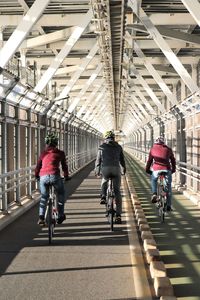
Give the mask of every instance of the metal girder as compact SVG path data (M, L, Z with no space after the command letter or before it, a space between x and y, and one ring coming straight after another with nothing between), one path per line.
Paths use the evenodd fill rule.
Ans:
M148 117L149 115L142 105L140 101L135 96L132 92L133 91L129 89L129 93L131 97L131 99L134 103L135 104L137 105L139 111L143 113L144 117Z
M5 67L9 60L15 53L18 48L39 18L43 12L50 1L51 0L44 0L41 2L40 0L36 0L31 7L27 13L22 19L19 24L6 43L0 52L0 65L3 69Z
M198 35L190 34L183 32L177 30L169 29L163 26L155 26L156 28L162 36L177 40L183 41L183 42L195 44L199 45L200 43L200 38ZM131 24L126 27L137 31L146 32L146 33L148 32L145 26L137 24ZM171 47L169 48L174 48L173 44L171 43L170 45L170 40L167 40L167 44ZM148 43L149 45L148 45L150 49L150 45L149 43ZM136 38L137 40L137 36L133 38ZM150 42L152 41L147 41L145 42ZM185 48L186 46L188 44L185 44ZM140 43L142 44L141 40ZM140 46L142 47L141 44Z
M50 27L51 26L55 26L55 24L59 27L71 27L76 26L81 23L84 18L84 15L80 15L80 13L74 14L60 15L62 14L47 14L49 13L42 15L38 22L37 21L37 26L42 26L40 27L46 26ZM0 22L0 26L16 26L20 23L21 19L21 16L19 15L1 15Z
M98 44L96 43L92 48L89 53L85 58L82 63L69 81L68 83L60 94L56 99L57 100L58 100L67 96L74 85L80 76L84 71L89 63L91 62L93 58L96 54L98 50Z
M144 64L147 69L159 86L163 92L167 97L172 104L173 105L177 104L176 96L172 94L172 93L162 78L150 62L146 62L146 58L144 54L141 50L140 48L136 42L134 42L134 49L137 55L141 58L143 58Z
M200 4L198 0L181 0L184 5L190 13L191 15L200 27Z
M176 25L180 26L181 25L194 25L195 23L195 22L191 15L187 13L175 13L177 12L171 13L161 13L157 12L159 13L154 13L149 16L149 17L151 21L154 25ZM190 2L194 0L188 0Z
M44 89L48 82L49 82L64 59L69 53L76 42L80 37L84 30L91 20L92 16L93 16L92 9L90 9L85 16L82 23L78 26L76 26L73 32L69 38L66 42L65 45L55 58L50 65L48 69L43 75L41 79L39 81L34 89L36 92L40 92Z
M136 69L132 64L131 69L131 70L137 78L139 82L144 88L153 101L160 111L160 112L164 113L165 111L165 109L163 105L159 100L156 95L144 79L140 74L138 70L139 69Z
M73 33L75 29L75 27L71 27L66 29L55 31L51 33L45 34L32 38L28 39L22 43L21 48L33 48L44 45L57 42L57 41L64 40L65 40L70 37ZM63 47L65 42L63 41L63 43L62 47Z
M134 88L137 95L141 102L144 104L151 115L156 115L157 113L150 104L148 100L145 97L138 86L135 85Z
M194 93L199 89L195 82L192 79L190 75L181 63L177 56L174 53L171 49L166 42L147 15L141 7L138 8L136 0L129 0L128 3L130 7L131 7L133 11L144 25L153 38L154 40L159 46L164 55L166 56L168 60L172 65L184 82L193 94Z
M90 77L84 86L84 87L73 101L69 107L68 110L69 113L72 113L77 106L81 99L85 93L95 80L98 75L102 69L102 65L99 65Z
M94 99L100 88L101 90L102 86L102 85L104 81L103 78L100 83L95 87L94 88L92 92L91 91L90 96L87 97L86 101L82 104L81 108L77 111L77 117L81 117L82 114L87 111L87 108Z

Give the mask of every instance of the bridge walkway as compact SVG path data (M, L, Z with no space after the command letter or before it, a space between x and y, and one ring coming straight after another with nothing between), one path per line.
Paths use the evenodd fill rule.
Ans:
M125 181L123 185L123 224L116 225L114 233L110 231L105 215L105 207L99 204L100 180L94 176L92 164L73 177L71 181L66 183L67 196L68 200L65 207L67 218L63 224L56 227L56 233L52 245L48 246L47 231L46 227L41 229L37 224L38 210L37 204L22 216L0 232L0 272L1 276L0 285L0 300L22 300L71 299L75 300L114 299L155 299L153 286L138 237L130 202Z

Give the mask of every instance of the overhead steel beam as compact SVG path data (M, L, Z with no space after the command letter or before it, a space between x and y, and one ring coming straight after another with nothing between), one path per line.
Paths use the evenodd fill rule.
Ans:
M56 99L58 100L67 96L74 85L82 73L83 73L87 66L92 60L96 54L99 48L98 47L98 43L95 43L95 44L90 51L83 61L81 65L80 65L78 69L74 74L65 87L58 97Z
M90 9L85 16L82 23L78 26L76 26L73 32L67 41L62 49L58 54L53 60L50 65L48 69L43 75L41 79L39 81L34 89L34 91L38 92L42 92L42 91L46 86L48 82L49 82L64 59L69 53L74 45L80 37L88 24L89 24L93 16L92 9Z
M180 61L171 49L166 42L147 15L142 8L143 7L139 7L139 12L138 10L137 1L135 0L128 0L128 5L132 8L133 12L137 15L140 20L144 25L155 41L159 46L164 55L166 56L168 60L172 65L186 85L192 93L194 93L199 90L198 86L196 84L192 79L190 75L181 63Z
M65 27L69 27L78 26L83 21L84 17L85 14L76 13L74 14L65 14L67 15L59 14L51 14L45 13L45 14L41 16L37 23L37 26L41 26L41 27L45 26L52 27L50 26ZM18 26L21 20L21 16L17 15L1 15L0 22L0 26ZM40 0L40 2L45 2L42 0L42 1ZM192 19L194 22L193 18Z
M96 95L98 92L102 87L102 85L104 81L102 78L101 81L92 91L90 95L89 95L84 103L84 105L83 103L81 107L77 112L77 117L80 118L83 113L89 110L88 106L89 106L91 102L95 100Z
M99 74L102 69L102 65L100 64L90 77L86 83L83 88L77 96L73 101L69 107L68 110L69 113L72 113L79 103L81 99L84 95L85 93L95 80L96 78Z
M199 45L200 43L200 38L199 36L194 34L189 34L181 31L165 28L167 27L161 26L155 26L156 28L162 36L177 40L183 41L183 42L195 44ZM145 26L138 24L131 24L126 27L128 28L136 30L134 31L148 32L148 31ZM167 41L168 45L172 48L175 47L171 44L170 46L170 41ZM137 39L137 35L135 38ZM149 42L148 40L147 42ZM141 41L140 42L141 44Z
M150 62L146 62L146 58L144 54L136 42L134 42L134 49L137 55L144 60L144 64L147 69L161 89L173 106L177 104L177 100L175 95L172 94L172 93L162 78Z
M199 26L200 26L200 4L198 0L181 0L184 5L190 13L191 15Z
M19 24L6 43L0 52L0 67L4 68L10 59L14 54L30 31L34 25L38 20L47 6L50 1L51 0L47 0L39 1L41 0L36 0L31 7L27 13L22 19Z
M77 13L73 14L65 14L67 15L59 14L51 14L45 13L45 15L42 15L38 22L37 21L37 26L42 26L40 27L46 26L50 27L53 26L64 27L68 27L77 26L80 22L81 24L83 17L84 19L84 14ZM190 13L161 13L157 12L159 13L154 13L149 16L150 20L152 21L154 25L179 25L177 26L186 25L194 25L197 23L196 22ZM2 13L0 20L0 26L16 26L20 23L21 17L22 16L11 14L13 15L3 15ZM194 0L188 0L188 2L192 2Z
M132 65L131 68L131 70L137 78L139 82L143 87L151 98L160 111L160 112L164 113L165 111L165 109L163 105L159 100L156 95L144 79L140 74L138 70Z
M135 85L134 88L136 93L140 100L146 107L149 112L149 114L154 115L158 114L157 113L150 104L148 100L146 99L144 95L141 91L139 87Z

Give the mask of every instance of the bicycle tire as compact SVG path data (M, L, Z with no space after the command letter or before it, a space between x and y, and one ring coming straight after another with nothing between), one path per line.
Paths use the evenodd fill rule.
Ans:
M110 225L110 230L113 231L114 229L114 213L113 204L113 200L114 199L110 198L108 199L107 212L108 221Z
M53 228L54 226L52 216L52 209L53 209L51 201L50 200L48 207L48 212L47 216L48 220L48 240L50 245L52 243L53 235Z
M162 206L161 207L161 213L160 217L161 219L161 223L164 223L165 219L165 209L164 211L165 207L165 200L162 196L161 202Z

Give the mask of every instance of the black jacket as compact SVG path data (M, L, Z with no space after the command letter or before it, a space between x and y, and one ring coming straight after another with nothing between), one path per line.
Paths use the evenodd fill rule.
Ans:
M99 146L98 152L95 164L95 170L96 174L100 174L102 166L103 167L108 166L119 167L121 164L121 166L123 169L123 173L125 173L126 169L126 168L123 151L121 146L116 142L112 140L107 139L103 144Z

